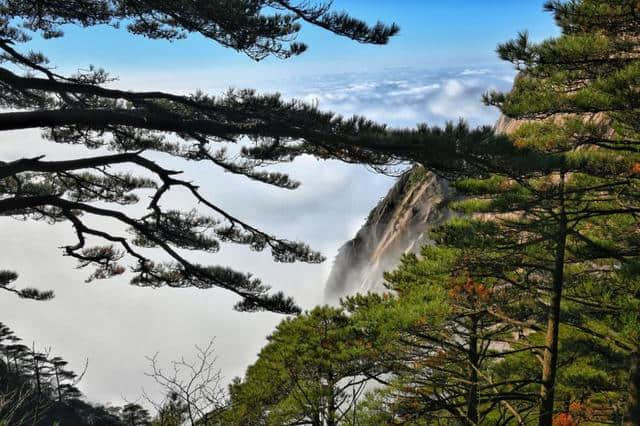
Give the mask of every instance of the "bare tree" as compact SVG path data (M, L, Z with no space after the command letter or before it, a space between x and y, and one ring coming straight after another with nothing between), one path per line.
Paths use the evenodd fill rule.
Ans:
M147 358L150 364L151 371L145 374L150 377L163 388L165 394L170 398L176 399L183 404L186 411L187 420L190 425L202 424L207 425L210 418L221 411L225 405L225 392L221 384L222 377L221 370L216 367L217 356L215 356L214 343L215 339L211 339L206 346L202 347L195 345L196 352L194 360L188 360L182 357L178 360L171 361L171 368L164 370L158 363L158 353ZM160 412L167 402L166 398L160 402L153 399L143 390L143 397Z

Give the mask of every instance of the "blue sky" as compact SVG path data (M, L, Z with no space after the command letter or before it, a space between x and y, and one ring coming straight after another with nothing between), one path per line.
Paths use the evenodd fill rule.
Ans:
M200 68L222 73L240 69L259 75L266 70L282 73L330 72L339 70L376 69L399 66L426 67L495 65L500 63L494 52L496 45L514 36L518 31L526 29L537 39L548 37L557 31L550 16L542 12L543 0L459 0L455 2L427 0L334 0L335 10L347 10L353 15L372 23L378 20L388 23L395 22L401 26L401 32L386 47L362 45L307 25L301 33L300 40L307 42L311 48L304 55L286 61L268 59L258 64L231 50L220 47L202 37L192 36L185 40L173 42L157 41L132 36L123 29L100 27L90 29L68 28L63 39L50 41L34 40L33 47L45 49L53 62L65 68L92 64L119 71L145 70L160 71Z
M537 40L557 34L551 16L542 12L543 0L335 0L334 5L372 23L379 19L400 24L402 32L387 46L367 46L306 26L299 37L311 46L304 55L285 61L270 59L257 64L244 56L198 37L172 43L148 40L106 27L88 29L68 28L64 38L46 41L35 39L29 47L43 51L62 72L72 72L91 64L103 67L121 79L113 85L129 89L189 92L199 89L215 94L229 86L255 87L318 103L320 107L346 115L359 114L396 126L412 126L419 122L437 124L463 117L473 124L492 124L499 112L481 105L480 96L487 89L509 90L515 72L495 56L495 47L525 29ZM143 373L147 368L144 356L159 351L166 361L189 353L189 348L217 336L219 363L227 380L244 372L281 316L268 314L250 315L231 312L235 298L224 290L154 290L130 287L124 280L113 279L88 286L82 284L88 272L75 270L73 260L59 256L58 247L69 242L70 228L66 225L20 224L2 218L0 225L2 266L16 269L21 275L21 283L54 289L59 297L42 305L0 297L0 311L5 312L8 325L28 341L47 346L70 361L72 369L81 370L86 356L92 361L80 388L93 400L122 404L121 396L136 401L143 385L152 393L157 391ZM241 179L204 165L181 164L174 167L185 171L185 179L201 184L205 195L244 220L281 237L305 241L330 259L322 265L275 265L269 257L227 247L212 258L195 259L203 263L229 265L263 278L266 283L294 297L306 309L323 302L324 285L338 247L353 236L372 208L395 181L360 167L306 157L281 168L303 183L297 191L281 191ZM47 153L52 160L80 154L79 148L42 142L37 131L0 133L0 158L12 160L20 156ZM170 200L188 211L194 203L179 194ZM32 267L32 259L41 259L37 268Z

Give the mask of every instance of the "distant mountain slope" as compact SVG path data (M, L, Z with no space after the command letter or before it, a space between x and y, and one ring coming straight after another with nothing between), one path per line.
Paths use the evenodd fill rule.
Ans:
M357 292L382 291L382 273L396 266L401 255L405 252L419 249L427 240L426 236L428 229L442 223L452 214L446 206L455 195L448 182L419 167L414 167L400 178L385 197L371 212L366 222L353 239L344 244L339 250L326 286L326 295L328 300L334 300L341 296Z
M383 273L396 267L402 254L411 251L417 252L422 245L429 242L428 231L451 217L452 212L446 205L457 196L448 181L429 172L420 167L416 166L401 176L385 197L371 212L366 222L353 239L344 244L339 250L325 288L325 293L327 301L334 301L343 296L356 293L377 292L383 290ZM522 123L502 116L496 124L496 131L500 133L511 133Z

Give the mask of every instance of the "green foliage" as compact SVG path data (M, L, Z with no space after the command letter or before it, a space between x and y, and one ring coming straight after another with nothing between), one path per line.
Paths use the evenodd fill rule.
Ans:
M531 385L537 379L526 374L506 380L493 370L493 366L509 357L513 347L529 351L528 345L513 338L523 332L523 326L503 320L503 315L510 315L522 325L531 317L532 310L517 289L496 286L494 280L474 280L465 266L466 252L462 249L441 245L422 247L421 256L405 255L397 269L385 275L388 288L394 292L381 296L372 295L349 297L344 303L352 313L353 321L365 330L373 348L382 354L378 361L383 369L389 373L390 385L383 390L371 394L361 408L373 419L384 419L393 423L429 424L439 418L450 418L463 423L468 422L485 424L494 410L501 411L500 401L508 401L524 413L531 410ZM459 225L465 219L454 219Z
M378 374L375 369L374 356L360 332L341 309L328 307L318 307L295 318L285 319L268 338L269 342L260 352L257 361L249 367L243 380L236 379L230 387L230 407L224 417L225 424L259 425L278 425L305 422L315 424L322 419L329 425L336 425L352 409L368 378Z
M637 23L637 1L572 0L547 2L545 8L554 14L563 35L535 44L524 33L497 48L499 55L516 66L520 73L510 94L490 93L485 96L486 103L497 106L510 118L536 120L523 124L510 136L515 146L536 151L555 160L536 174L525 175L514 169L510 174L496 168L495 173L510 179L508 192L502 193L487 185L485 195L475 190L472 195L485 198L460 204L465 212L490 212L501 229L495 235L495 246L503 248L508 260L504 269L492 261L482 260L480 251L474 251L473 266L487 273L487 265L497 278L520 286L533 297L548 294L549 311L541 320L549 320L545 345L560 348L546 351L542 396L548 398L541 412L541 424L551 424L553 404L549 397L556 390L558 398L580 405L594 419L609 421L620 419L628 375L640 346L637 333L625 331L638 329L636 276L623 273L636 265L638 248L636 211L638 204L638 113L637 90L640 79L640 65L637 54L639 31ZM517 188L520 197L504 197ZM559 340L548 333L559 330ZM543 339L536 332L529 339ZM570 410L565 412L576 418L577 414Z
M421 166L416 164L411 170L407 182L407 187L410 188L414 187L416 185L420 184L426 180L429 175L428 170Z
M148 426L151 424L151 420L149 412L145 408L138 404L134 403L128 403L123 407L122 412L122 417L123 423L127 426Z
M151 426L180 426L184 424L188 421L188 413L187 415L188 408L184 402L178 398L178 394L170 394L165 404L161 406L153 420L151 422ZM204 422L202 426L208 426Z

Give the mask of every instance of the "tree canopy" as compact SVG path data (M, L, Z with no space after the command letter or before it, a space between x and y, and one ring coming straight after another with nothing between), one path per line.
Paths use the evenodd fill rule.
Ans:
M366 341L341 308L318 307L295 318L283 320L268 338L269 343L260 351L257 361L247 369L244 379L234 381L230 387L230 400L227 412L223 414L224 423L231 425L297 425L308 424L313 426L350 424L358 400L365 388L366 383L380 374Z

